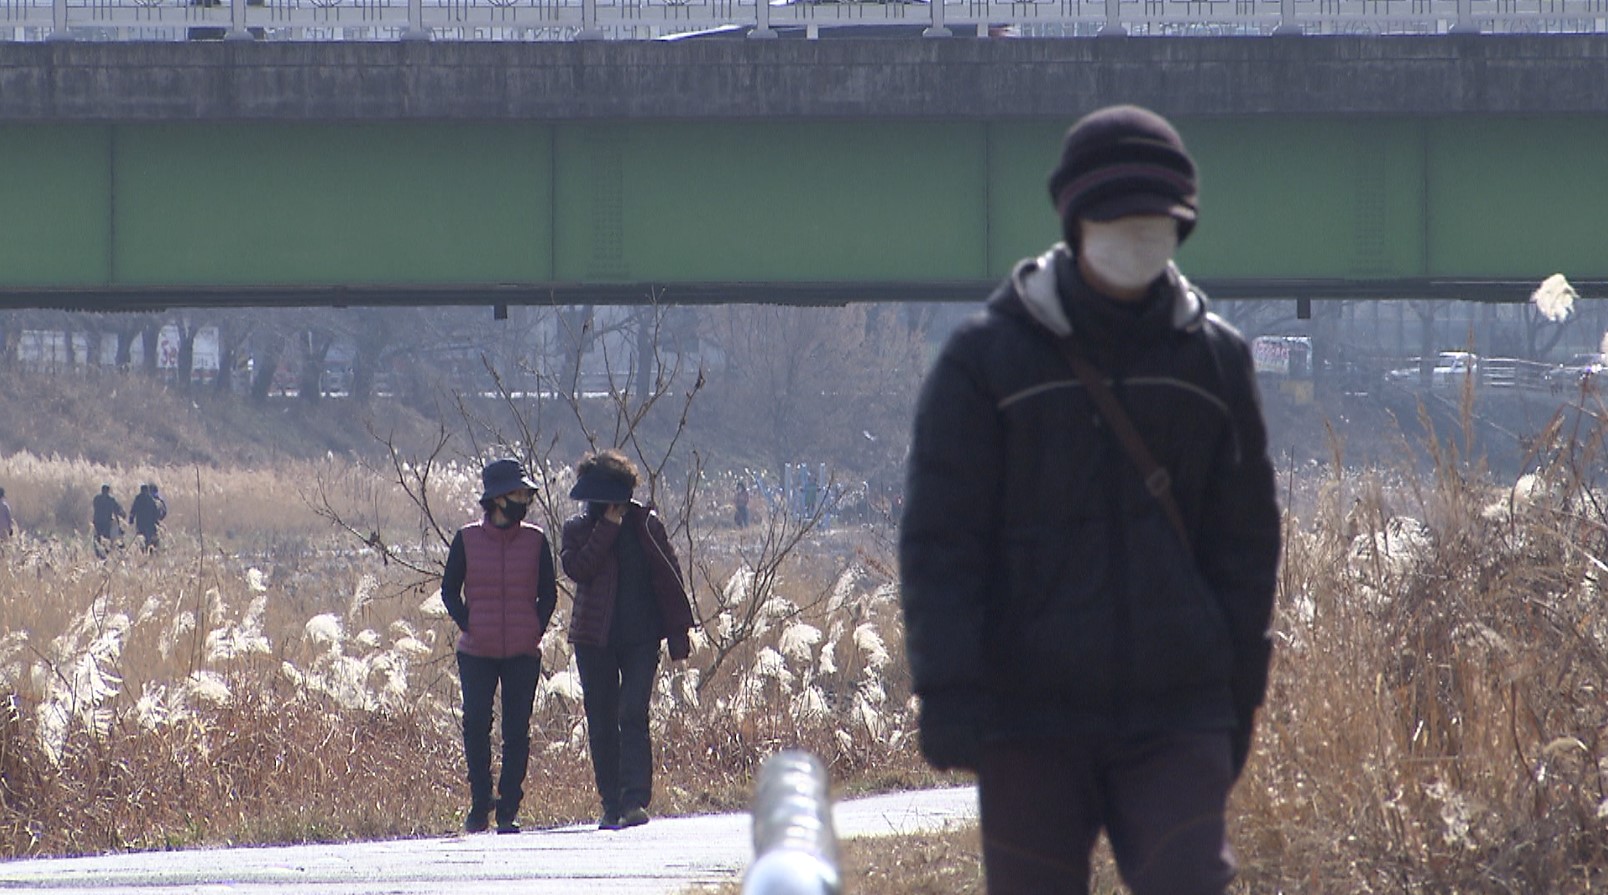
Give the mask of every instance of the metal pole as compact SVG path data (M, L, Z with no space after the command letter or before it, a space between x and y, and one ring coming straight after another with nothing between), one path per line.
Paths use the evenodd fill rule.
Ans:
M769 757L761 767L752 808L752 818L755 859L744 876L742 895L840 895L842 887L826 772L818 760L803 751L785 751Z
M949 37L953 34L945 25L945 5L944 0L930 0L929 5L931 12L931 26L923 31L923 37L936 38Z

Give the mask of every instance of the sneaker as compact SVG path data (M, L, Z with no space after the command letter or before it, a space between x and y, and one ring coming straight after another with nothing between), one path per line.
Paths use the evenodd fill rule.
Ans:
M499 819L497 823L497 834L517 834L521 832L522 828L517 819L513 819L503 820Z
M627 828L643 825L649 822L649 816L643 807L636 807L625 812L620 819L620 828Z
M490 809L480 811L471 810L466 817L464 824L464 831L469 834L486 832L490 826Z
M609 813L605 813L600 818L598 822L598 830L617 830L621 829L621 818L617 815Z

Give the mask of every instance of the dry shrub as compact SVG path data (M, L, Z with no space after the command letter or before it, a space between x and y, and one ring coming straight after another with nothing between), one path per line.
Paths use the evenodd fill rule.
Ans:
M341 508L360 508L381 521L414 517L415 509L377 474L352 458L331 456L316 460L287 460L267 468L218 468L206 466L155 466L147 464L103 464L56 456L44 457L24 451L0 457L0 476L23 538L36 544L89 544L91 537L91 502L103 482L113 486L112 494L127 511L142 483L157 482L170 510L163 537L171 546L193 558L197 551L226 550L230 553L269 556L327 549L338 540L309 503L313 482L322 485L322 496ZM130 524L126 540L131 548L136 539Z
M431 582L370 550L346 546L309 512L290 512L308 487L371 507L389 498L363 471L288 462L273 468L201 475L223 504L256 493L266 508L284 507L277 549L221 550L216 542L172 530L155 556L127 550L97 561L86 540L25 538L0 554L0 745L0 855L13 856L218 843L261 843L443 833L459 826L465 806L453 627ZM756 633L712 675L713 653L704 643L687 663L667 666L653 713L657 770L656 814L746 807L754 768L776 749L803 746L826 758L839 785L848 790L931 783L916 754L895 598L887 580L859 561L878 540L846 527L818 538L779 569L774 599ZM594 819L596 802L573 660L563 636L569 601L563 599L544 645L544 678L536 709L525 821L539 826ZM11 457L12 480L22 493L70 478L97 481L102 470L57 460ZM138 475L162 480L176 520L185 518L174 493L190 470L154 469ZM740 552L718 546L711 553L730 557L727 577L741 579ZM417 555L439 560L422 538ZM261 543L245 530L236 543Z
M1601 608L1606 534L1599 434L1553 427L1536 475L1500 488L1455 455L1439 454L1431 476L1331 471L1303 488L1313 509L1289 520L1273 684L1252 763L1235 796L1233 823L1247 890L1320 892L1600 892L1608 856L1608 705L1608 619ZM214 476L222 506L257 495L278 538L303 548L224 553L178 529L157 557L129 552L100 563L82 541L25 539L0 560L0 854L11 856L216 842L270 842L440 833L457 826L464 806L452 631L432 587L368 551L333 547L322 524L296 505L310 480L369 508L388 499L362 470L292 464ZM838 793L936 782L918 756L886 532L845 527L809 540L782 568L762 625L705 681L713 659L706 645L664 675L654 714L659 814L744 807L756 765L777 748L804 747L827 759ZM539 825L590 819L596 806L561 604L545 652L525 819ZM8 457L8 494L48 494L69 478L97 481L103 469L60 461ZM745 586L738 532L715 530L703 554L721 558L723 587ZM160 479L171 497L192 470L154 469L134 475Z
M1604 520L1600 493L1585 471L1596 468L1598 438L1549 441L1539 471L1510 487L1493 486L1478 467L1445 450L1432 450L1433 470L1426 484L1407 476L1391 487L1377 474L1332 476L1310 522L1289 517L1277 633L1281 641L1253 762L1234 799L1235 829L1248 890L1323 892L1585 892L1601 890L1608 858L1608 738L1608 622L1602 611Z
M0 455L57 446L95 466L116 466L150 462L181 469L192 465L210 469L238 466L263 467L300 458L376 456L375 445L365 428L365 420L376 419L399 441L416 443L427 437L432 426L406 403L384 398L360 405L348 400L312 401L280 397L257 403L207 387L184 391L173 383L135 371L80 367L51 371L30 371L14 367L5 371L7 389L0 390L0 414L8 423L0 432Z
M228 705L196 711L182 722L152 730L120 717L108 731L77 731L57 760L41 759L34 730L25 718L13 717L8 742L32 758L28 783L10 787L0 832L7 854L60 854L131 848L160 848L203 842L282 842L373 836L405 836L436 830L443 824L441 790L451 787L455 757L427 722L415 714L354 713L316 701L283 700L238 686Z
M1551 426L1536 444L1532 475L1501 486L1450 447L1429 446L1430 472L1331 469L1288 485L1310 511L1289 516L1276 633L1279 645L1254 756L1231 802L1231 833L1242 864L1238 892L1369 893L1595 893L1608 887L1608 625L1603 598L1608 542L1608 498L1599 481L1605 429L1584 413L1582 426ZM871 895L981 892L974 831L902 838L844 850L845 876ZM1122 891L1104 843L1095 854L1093 892Z

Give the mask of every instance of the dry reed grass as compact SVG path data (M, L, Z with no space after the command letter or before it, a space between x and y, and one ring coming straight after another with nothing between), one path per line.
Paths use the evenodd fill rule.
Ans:
M1242 868L1235 892L1370 893L1595 893L1608 890L1608 619L1603 596L1608 567L1608 494L1599 482L1605 436L1600 407L1558 420L1538 439L1532 473L1511 484L1496 484L1452 447L1428 443L1432 472L1427 478L1397 471L1344 471L1338 459L1320 478L1287 482L1289 490L1306 490L1304 516L1289 515L1276 630L1279 647L1253 758L1230 806L1230 826ZM845 849L845 873L862 895L982 892L974 830L896 839ZM1096 855L1094 893L1122 892L1104 844Z
M87 537L23 537L0 555L0 826L0 857L228 842L276 842L439 833L458 827L464 805L453 626L440 607L435 584L367 549L350 549L307 504L312 489L367 513L409 512L375 474L351 465L286 463L267 470L201 471L192 510L177 496L188 469L110 470L69 461L16 456L0 461L0 471L20 503L80 481L159 478L172 508L163 551L149 556L129 548L97 561ZM789 561L760 634L730 654L717 680L700 680L711 659L707 643L663 677L653 719L660 768L655 812L678 813L744 806L754 766L778 747L803 746L825 757L850 785L872 788L930 783L909 739L910 696L898 647L896 606L886 580L861 570L835 577L817 552ZM577 677L562 631L568 603L564 600L546 641L525 820L540 826L596 816ZM479 481L467 471L440 470L432 487L446 516L466 519ZM185 533L192 517L225 519L238 505L255 508L234 536ZM856 536L845 529L812 543L820 550L854 556ZM723 578L734 593L746 587L736 550L727 548ZM423 530L411 550L423 557L442 549Z
M1400 476L1394 486L1378 474L1331 476L1310 519L1289 518L1278 624L1280 650L1252 764L1234 799L1235 827L1248 890L1319 892L1590 892L1603 890L1608 856L1608 618L1603 611L1605 504L1594 475L1601 462L1602 430L1562 438L1556 424L1540 443L1536 472L1509 486L1495 485L1451 448L1429 443L1433 472L1427 481Z
M1251 765L1235 795L1231 820L1242 863L1241 891L1587 893L1608 888L1608 617L1603 608L1608 502L1598 484L1603 432L1587 423L1549 429L1533 474L1512 485L1494 485L1473 465L1439 447L1430 477L1330 470L1314 485L1308 514L1289 517L1273 682ZM0 569L0 778L0 854L46 854L226 841L254 842L438 833L456 826L462 806L450 629L431 590L361 552L328 549L317 528L284 523L307 551L240 560L180 536L158 557L128 555L100 564L80 541L29 541L8 547ZM708 646L664 678L655 711L660 813L742 807L756 764L780 746L804 746L827 759L838 792L931 782L914 749L910 700L884 546L861 531L818 537L785 571L784 599L713 681L701 682ZM541 824L585 819L594 811L576 683L562 636L549 637L526 819ZM217 482L219 495L289 493L310 475L289 466ZM51 466L12 467L7 492L30 494L29 468L49 483ZM947 844L932 852L935 865L972 860L967 848ZM922 891L891 880L858 889L876 895ZM752 582L733 564L724 585L737 597ZM963 892L968 871L936 869ZM352 483L353 500L383 500L381 494Z

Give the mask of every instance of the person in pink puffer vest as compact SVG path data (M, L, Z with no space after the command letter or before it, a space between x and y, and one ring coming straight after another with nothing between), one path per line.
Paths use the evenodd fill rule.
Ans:
M541 667L540 642L556 605L556 575L552 551L544 531L524 519L537 487L517 460L497 459L483 469L482 519L461 528L453 539L442 578L441 595L445 608L461 631L456 653L463 696L463 740L472 802L463 828L469 833L487 831L494 809L499 833L519 833L518 816L529 757L529 728ZM496 800L492 795L490 736L494 697L500 684L502 692L502 761Z

